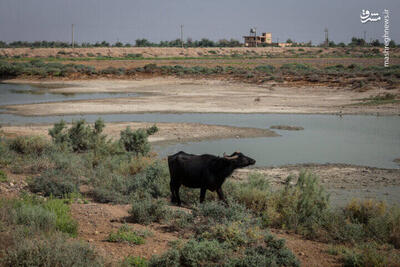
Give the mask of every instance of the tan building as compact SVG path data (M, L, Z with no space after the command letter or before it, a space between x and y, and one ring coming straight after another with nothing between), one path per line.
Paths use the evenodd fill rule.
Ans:
M292 43L278 43L278 46L281 47L289 47L293 45Z
M245 47L253 47L258 46L264 44L272 44L272 34L270 33L262 33L262 35L260 36L244 36L244 41Z

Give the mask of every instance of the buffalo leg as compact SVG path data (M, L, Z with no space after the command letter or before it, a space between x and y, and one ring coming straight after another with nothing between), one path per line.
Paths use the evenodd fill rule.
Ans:
M180 185L176 186L174 186L174 192L176 199L178 207L179 206L181 206L181 202L179 194Z
M219 199L225 202L226 202L224 195L224 194L221 187L217 189L217 192Z
M200 197L200 203L203 203L205 199L206 192L206 188L201 188Z
M173 183L171 181L170 183L171 198L171 202L173 203L177 202L177 198L175 192L175 187Z

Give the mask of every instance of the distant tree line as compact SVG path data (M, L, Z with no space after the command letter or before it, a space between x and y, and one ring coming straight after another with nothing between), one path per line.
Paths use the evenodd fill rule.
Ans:
M134 44L118 42L112 44L106 41L99 42L93 43L86 42L78 43L74 43L74 47L80 47L84 48L89 47L181 47L182 43L180 39L176 39L171 41L161 41L157 43L152 42L146 39L137 39ZM66 48L71 47L71 43L67 42L55 41L36 41L32 42L24 41L15 41L7 43L3 41L0 41L0 48ZM233 39L228 40L226 39L222 39L218 41L213 41L206 38L199 40L193 40L189 37L184 43L184 47L239 47L244 45L237 40Z
M330 40L328 46L331 47L343 47L347 46L354 47L358 46L359 47L380 47L384 46L384 43L379 41L380 40L376 39L368 43L362 38L353 37L351 40L351 42L347 44L347 45L342 42L336 44L335 42L331 41ZM391 40L389 43L389 47L395 47L400 45L396 45L395 40Z
M89 48L87 47L181 47L182 43L180 39L177 39L169 41L161 41L158 43L152 42L146 39L137 39L134 44L118 42L112 44L106 41L91 43L87 42L77 43L74 44L75 47ZM0 48L66 48L71 47L71 43L58 41L36 41L32 42L24 41L18 41L8 42L0 41ZM201 40L193 40L189 38L183 43L184 47L240 47L244 45L240 41L233 39L228 40L226 39L222 39L218 41L214 41L203 37ZM362 38L353 37L350 43L346 44L342 42L336 43L333 41L329 41L328 46L331 47L344 47L348 46L352 47L359 46L367 46L380 47L385 45L377 39L369 43L368 43ZM293 44L291 46L298 46L309 47L313 46L311 42L303 43L297 43L289 39L285 42ZM396 47L395 41L391 40L389 44L390 47ZM260 46L277 46L278 44L274 43L272 44L264 44ZM324 46L327 44L323 43L318 46Z

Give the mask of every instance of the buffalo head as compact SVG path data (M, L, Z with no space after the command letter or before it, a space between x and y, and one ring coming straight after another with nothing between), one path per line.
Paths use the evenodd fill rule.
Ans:
M243 153L239 152L234 152L233 154L229 155L229 156L224 153L224 158L229 160L233 162L237 168L241 168L246 167L252 165L253 165L257 162L255 160L251 158L244 155Z

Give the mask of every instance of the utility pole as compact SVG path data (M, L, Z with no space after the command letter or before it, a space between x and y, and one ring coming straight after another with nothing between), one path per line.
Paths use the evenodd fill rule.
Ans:
M184 25L182 25L184 24L180 25L181 31L181 47L184 48L183 37L183 29Z
M257 40L257 36L256 27L254 27L255 37L255 47L258 47Z
M363 33L365 35L363 35L365 43L367 44L366 37L366 32L365 29Z
M72 27L71 26L72 30L72 35L71 38L72 36L71 40L72 48L74 48L74 24L71 25Z
M327 46L328 48L329 44L329 39L328 32L328 28L325 28L324 33L325 31L325 46Z

